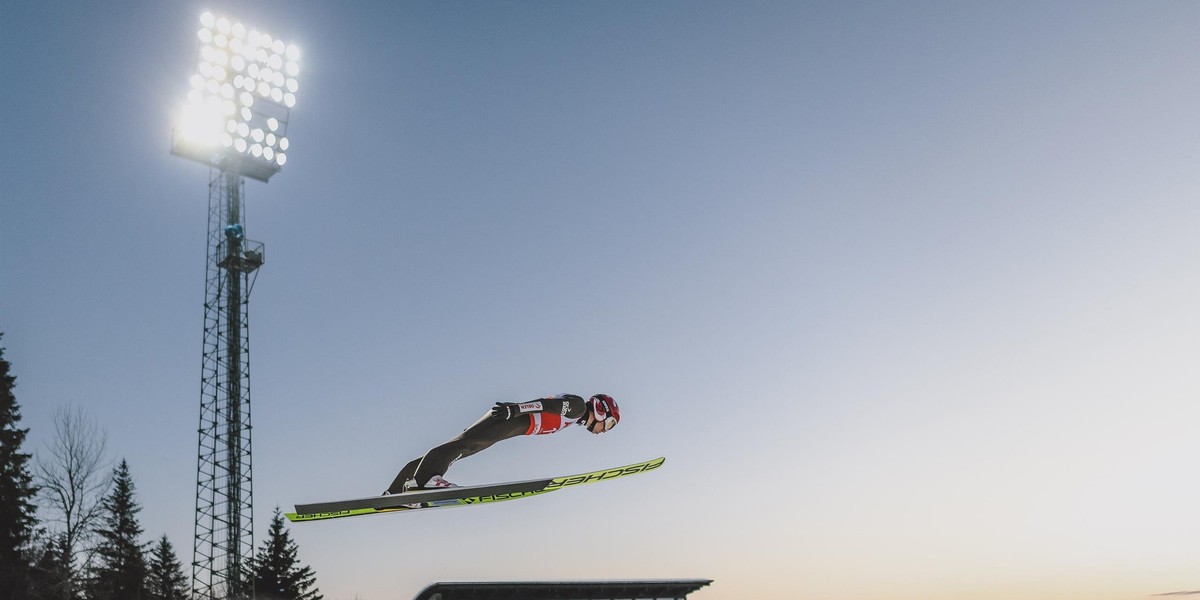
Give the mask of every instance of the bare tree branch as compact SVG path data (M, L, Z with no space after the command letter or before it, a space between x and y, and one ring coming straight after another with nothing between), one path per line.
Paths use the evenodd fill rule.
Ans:
M66 407L57 409L53 414L54 437L45 447L45 453L38 456L35 478L41 488L40 503L48 514L46 521L60 540L60 559L67 571L67 582L64 597L71 597L84 567L90 559L93 548L92 540L96 522L101 512L101 503L111 484L107 466L107 437L80 407Z

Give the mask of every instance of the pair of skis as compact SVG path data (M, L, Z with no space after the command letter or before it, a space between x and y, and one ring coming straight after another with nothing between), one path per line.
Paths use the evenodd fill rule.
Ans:
M530 497L584 484L606 481L647 472L658 469L666 459L660 457L635 464L568 476L475 486L457 487L413 491L400 494L327 502L295 505L296 512L284 514L292 522L316 521L347 517L425 509L485 504Z

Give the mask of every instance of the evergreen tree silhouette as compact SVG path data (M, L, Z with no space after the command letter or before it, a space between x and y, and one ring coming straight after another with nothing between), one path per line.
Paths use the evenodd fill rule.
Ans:
M146 586L149 600L187 600L189 592L186 577L172 545L164 534L151 550L149 559Z
M30 545L36 520L33 499L37 491L29 466L30 454L20 452L28 430L16 427L21 419L19 406L14 395L15 377L10 374L10 364L4 357L4 348L0 347L0 600L23 598L21 594L29 588Z
M112 491L103 500L100 526L98 531L101 541L96 551L96 564L92 571L88 588L89 600L144 600L147 567L142 544L138 541L143 532L136 516L141 509L134 497L135 489L126 460L122 460L114 471Z
M252 568L255 579L255 595L258 600L322 600L323 597L315 586L316 575L310 567L300 565L297 557L298 547L284 527L284 521L280 509L276 506L270 526L268 536L252 561Z

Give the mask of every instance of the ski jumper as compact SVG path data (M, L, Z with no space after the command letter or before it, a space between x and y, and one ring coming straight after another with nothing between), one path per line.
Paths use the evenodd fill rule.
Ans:
M444 475L449 467L457 460L470 456L488 448L497 442L514 437L551 434L569 427L587 414L587 403L582 397L571 394L562 394L553 397L540 399L520 405L523 414L507 420L497 420L490 411L456 437L428 451L424 456L412 460L401 469L387 490L391 494L403 493L406 480L414 479L422 485L435 475Z

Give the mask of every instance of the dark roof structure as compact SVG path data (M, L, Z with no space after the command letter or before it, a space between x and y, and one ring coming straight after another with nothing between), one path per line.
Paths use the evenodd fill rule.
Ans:
M418 594L413 600L664 600L681 600L702 587L712 584L712 580L696 579L692 580L630 580L626 581L488 582L434 583Z

